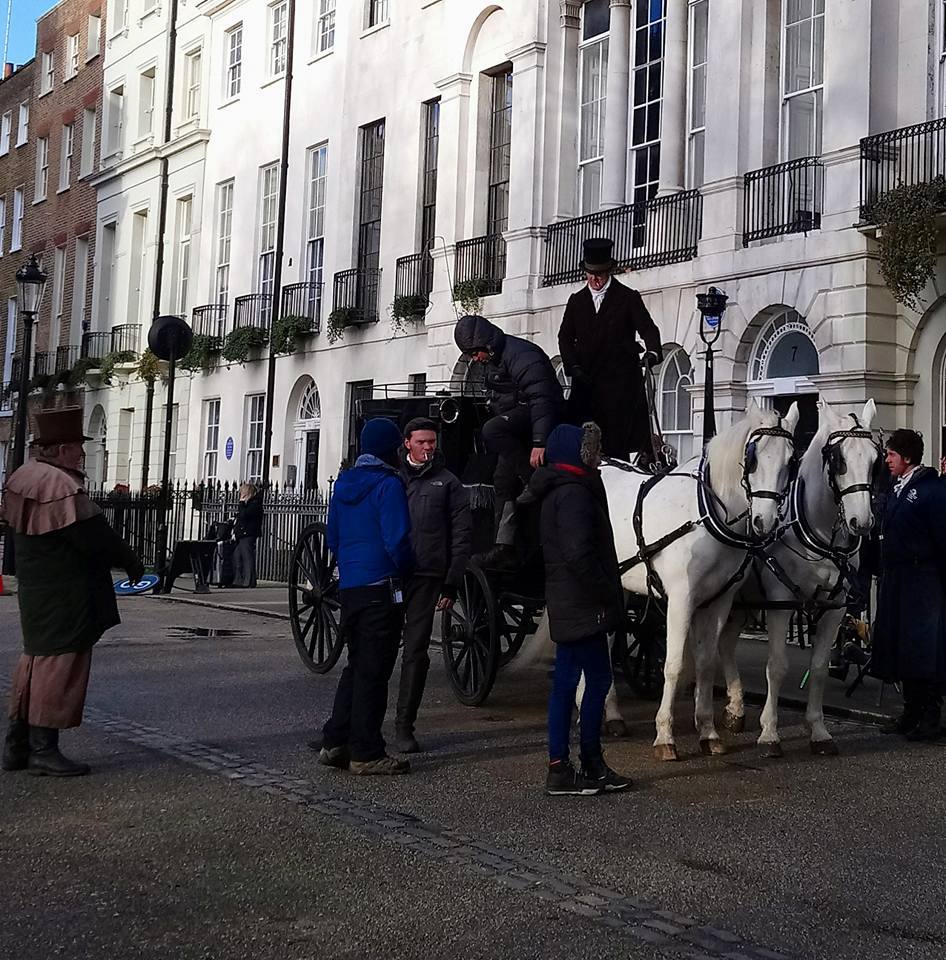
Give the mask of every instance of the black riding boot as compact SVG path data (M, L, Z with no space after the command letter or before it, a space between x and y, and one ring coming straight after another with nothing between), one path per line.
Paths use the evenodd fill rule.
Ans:
M6 771L13 771L26 769L30 752L29 741L29 724L24 720L16 718L10 720L8 731L5 738L2 759L2 769Z
M906 735L907 740L915 742L922 742L938 740L942 735L941 722L942 696L938 691L931 687L925 700L920 721L913 730Z
M30 726L29 731L29 750L28 769L31 774L39 776L78 776L88 774L90 770L88 764L74 762L63 755L58 749L59 729Z
M917 728L922 718L927 698L927 692L925 684L919 681L909 680L904 680L902 684L904 703L903 712L897 720L881 725L880 732L889 735L907 735Z
M402 667L399 696L397 705L395 725L395 748L402 753L419 753L420 747L414 735L414 727L424 692L429 665L429 660L423 660L406 667Z

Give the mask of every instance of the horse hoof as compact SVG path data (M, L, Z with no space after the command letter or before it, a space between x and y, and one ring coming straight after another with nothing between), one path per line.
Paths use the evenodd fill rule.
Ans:
M612 738L623 738L628 736L628 729L623 719L606 720L605 727L606 735Z
M839 756L839 750L833 739L827 739L829 740L810 741L810 749L812 754L818 756Z
M678 761L678 755L674 744L659 744L654 746L654 754L656 759L660 761Z
M744 732L745 728L745 715L739 716L732 714L727 711L724 715L723 722L724 728L729 732L736 734L740 734Z
M764 759L778 759L783 757L783 750L780 742L767 742L760 745L760 756Z
M728 748L720 739L715 738L700 739L700 750L703 755L724 755L728 753Z

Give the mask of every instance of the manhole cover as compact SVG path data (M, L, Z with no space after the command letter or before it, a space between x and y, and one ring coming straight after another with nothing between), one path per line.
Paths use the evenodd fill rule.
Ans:
M198 627L179 626L167 628L169 635L178 638L218 638L241 637L249 636L249 632L240 630Z

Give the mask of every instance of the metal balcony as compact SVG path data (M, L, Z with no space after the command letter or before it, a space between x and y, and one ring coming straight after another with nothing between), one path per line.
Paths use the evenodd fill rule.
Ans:
M54 373L55 354L50 352L38 352L34 355L32 375L35 376L46 376Z
M743 243L746 247L752 241L790 234L805 233L820 229L824 183L824 167L819 157L797 159L746 173L744 180L745 185Z
M82 358L101 360L110 352L112 340L111 332L87 332L82 335L81 352Z
M931 183L946 176L946 117L864 138L860 141L860 216L863 223L875 222L874 207L887 193L900 186ZM937 206L946 207L946 184L943 184L943 194Z
M322 283L314 282L301 282L287 285L282 289L281 312L282 317L293 316L300 317L310 321L310 333L318 333L320 328L322 304Z
M399 258L396 262L395 289L395 301L412 300L418 309L416 313L421 314L426 311L433 282L433 261L427 251Z
M637 270L684 261L695 258L702 227L702 196L698 190L689 190L639 203L600 211L547 226L543 286L579 282L583 275L580 265L585 240L597 237L609 237L614 243L614 258L619 266Z
M351 311L349 323L354 324L374 323L378 321L378 302L381 274L381 268L351 269L337 272L334 276L333 301L333 312L341 310Z
M455 283L458 285L473 282L476 286L476 296L487 296L500 293L506 270L506 245L502 235L488 235L457 242L455 256Z
M227 310L227 304L209 304L193 308L192 315L192 326L194 335L208 337L221 343L226 332Z
M257 293L237 297L234 302L233 328L254 327L269 331L272 309L272 294L264 293Z
M110 348L111 352L117 354L121 353L125 354L132 353L138 355L141 337L141 324L126 324L112 327Z
M79 347L72 345L64 345L57 348L55 356L55 373L60 374L72 369L79 358L80 351Z

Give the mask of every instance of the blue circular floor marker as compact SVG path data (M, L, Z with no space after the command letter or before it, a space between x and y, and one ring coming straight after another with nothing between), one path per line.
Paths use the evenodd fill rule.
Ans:
M139 582L133 583L127 579L120 580L115 582L114 587L116 595L123 596L139 595L151 591L159 581L159 577L152 574L145 574Z

